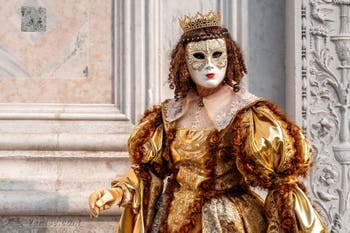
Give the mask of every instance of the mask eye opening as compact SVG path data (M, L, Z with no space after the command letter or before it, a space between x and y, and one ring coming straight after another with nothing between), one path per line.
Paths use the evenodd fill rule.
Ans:
M213 53L212 56L214 58L219 58L222 54L224 52L218 51L217 51Z
M204 54L200 52L197 52L192 55L192 56L198 59L202 59L200 60L205 59L205 55Z

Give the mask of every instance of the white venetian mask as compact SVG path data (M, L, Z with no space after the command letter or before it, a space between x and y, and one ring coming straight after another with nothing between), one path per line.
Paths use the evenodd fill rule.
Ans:
M218 86L224 80L226 72L227 64L227 53L226 44L224 39L212 39L196 42L190 42L186 47L186 61L188 69L190 73L191 77L195 84L205 88L214 88Z

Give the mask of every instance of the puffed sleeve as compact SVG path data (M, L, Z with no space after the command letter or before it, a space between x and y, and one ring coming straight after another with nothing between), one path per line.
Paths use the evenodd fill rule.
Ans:
M119 232L142 232L146 230L151 222L154 215L155 207L157 201L162 191L162 179L165 175L166 170L166 164L162 157L162 153L164 149L163 141L164 137L164 129L162 121L161 106L155 106L152 110L148 110L138 124L134 129L131 134L128 141L128 150L131 163L131 167L127 176L115 179L112 183L112 188L121 188L123 191L123 196L121 204L124 208L119 225Z
M235 133L233 141L235 153L237 157L237 167L250 185L267 189L268 193L265 202L265 208L268 220L268 233L300 233L304 232L317 233L325 233L326 229L325 225L305 194L305 189L301 182L297 181L299 177L305 177L308 169L311 163L312 150L310 145L303 135L300 129L293 123L288 120L276 107L267 101L262 101L242 111L238 114L234 123Z

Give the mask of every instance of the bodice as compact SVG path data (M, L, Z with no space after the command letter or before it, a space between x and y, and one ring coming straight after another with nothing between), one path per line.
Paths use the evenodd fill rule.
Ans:
M177 131L176 136L171 146L171 153L174 164L178 171L176 179L182 189L197 191L203 183L211 184L211 190L224 191L233 188L238 184L242 185L243 180L241 175L236 168L235 161L230 141L230 134L224 132L219 132L219 137L214 150L208 141L215 130L203 129L179 128Z
M177 128L176 136L171 145L171 156L177 172L176 180L179 185L178 189L174 193L172 203L167 218L168 226L171 232L181 232L179 227L187 221L190 212L194 212L191 216L192 220L196 223L191 233L203 232L202 227L205 232L213 232L211 226L214 219L218 220L217 216L213 218L211 209L219 209L225 210L224 221L231 222L237 208L233 203L237 194L245 195L245 197L248 201L250 206L254 206L254 216L261 220L261 211L259 210L261 203L249 194L248 188L242 176L238 171L236 165L235 157L232 150L232 135L230 126L221 131L205 129ZM203 208L203 212L197 205L205 200L210 200ZM245 232L238 227L234 232ZM222 207L218 207L217 203L221 203ZM236 200L234 203L238 203L242 200ZM214 207L209 207L211 202Z

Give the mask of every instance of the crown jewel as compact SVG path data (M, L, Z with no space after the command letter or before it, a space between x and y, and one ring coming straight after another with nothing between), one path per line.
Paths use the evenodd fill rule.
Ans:
M185 32L201 28L213 26L222 26L220 25L221 17L221 13L219 12L213 13L215 12L210 11L208 14L204 15L198 12L197 13L194 17L185 16L183 19L179 19L179 23L183 31L184 32Z

